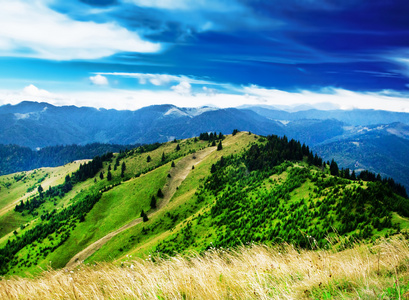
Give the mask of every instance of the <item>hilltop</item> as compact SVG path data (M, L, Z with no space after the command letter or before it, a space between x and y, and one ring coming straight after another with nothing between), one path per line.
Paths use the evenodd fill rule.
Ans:
M341 249L351 246L357 240L372 241L379 237L388 237L408 229L409 206L406 192L403 187L391 180L383 180L368 171L359 176L339 168L335 162L324 162L305 145L299 142L275 136L263 137L246 132L234 131L233 135L224 136L220 133L202 134L196 138L142 146L115 154L108 153L85 163L76 163L45 173L41 170L21 173L0 177L1 193L9 196L3 200L1 213L2 235L0 241L1 269L4 274L39 274L42 268L72 267L82 262L125 261L131 256L145 258L155 254L164 257L196 251L201 253L213 248L230 248L255 243L274 245L285 241L297 247L312 249L329 247L328 237L343 236L342 242L332 246Z

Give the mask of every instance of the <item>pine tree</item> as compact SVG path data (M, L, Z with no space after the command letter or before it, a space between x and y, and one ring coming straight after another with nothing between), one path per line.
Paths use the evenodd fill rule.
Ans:
M153 195L151 199L150 205L152 209L158 208L157 207L157 202L155 196Z
M215 173L216 172L216 168L214 164L212 164L211 169L211 173Z
M223 149L222 143L221 139L217 147L217 151L219 151Z
M147 157L147 163L148 163L152 160L149 154Z
M124 173L126 169L126 166L124 161L121 166L121 177L124 177Z
M160 188L159 189L157 193L157 197L162 198L164 197L164 195Z
M141 217L143 218L143 222L147 222L149 220L147 215L144 211L143 209L141 212Z
M162 154L161 161L164 162L165 162L166 159L164 151Z
M330 165L330 171L331 175L336 176L340 175L339 174L339 169L337 164L334 160L333 158Z
M107 176L107 180L110 181L112 180L112 175L110 171L108 171Z
M171 167L175 167L175 165L174 160L173 162L172 160Z
M178 143L175 149L177 151L181 150L180 146Z
M104 178L104 176L102 172L100 172L100 179L103 180Z
M213 140L211 146L216 146L216 144L215 140Z

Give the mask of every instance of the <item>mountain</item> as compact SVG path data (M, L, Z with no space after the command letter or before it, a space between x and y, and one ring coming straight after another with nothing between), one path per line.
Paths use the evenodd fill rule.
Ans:
M321 120L330 119L334 119L347 124L357 126L395 123L397 122L409 125L409 114L402 112L396 112L377 110L366 110L362 109L346 110L323 110L311 109L294 112L288 112L286 111L257 106L247 106L246 109L254 111L258 114L273 120L278 120L291 121L307 119L316 119Z
M349 111L335 110L322 111L314 109L292 112L276 110L265 107L250 106L243 109L220 109L212 107L190 108L181 108L171 105L158 105L145 107L135 111L122 111L69 106L58 107L49 104L26 101L16 105L5 105L0 107L0 138L3 144L13 144L34 149L43 148L48 146L97 143L118 144L124 145L135 144L147 144L197 136L203 131L228 133L236 129L244 130L263 135L274 134L298 140L307 144L326 160L337 158L341 167L348 168L357 172L364 168L394 179L409 188L409 182L406 171L409 164L405 145L408 134L409 114L392 112L368 110L353 110ZM13 163L23 159L8 160L3 156L1 170L3 175L7 172L16 172L27 168L12 167ZM379 138L392 144L388 145L374 138L375 132L383 131ZM351 147L356 138L359 138L361 147ZM44 165L30 165L31 167L56 166L44 162ZM85 158L87 156L78 156L73 159ZM393 153L387 150L388 147L394 149ZM60 158L56 157L50 160L59 161Z
M251 111L244 111L236 109L216 109L207 107L197 108L181 108L171 105L158 105L147 107L134 111L122 111L69 106L58 107L45 103L25 102L15 105L5 105L0 108L0 138L3 144L14 144L34 149L48 146L78 144L83 145L94 142L120 144L140 144L171 141L175 138L187 138L195 136L204 131L230 132L236 128L256 131L261 134L271 133L284 134L278 122L269 120Z
M365 169L375 173L379 173L384 177L391 177L403 184L407 189L409 186L409 157L405 154L409 153L409 126L401 123L392 123L394 124L355 127L349 130L349 132L345 137L332 139L311 148L326 160L330 160L334 158L342 167L349 168L358 172Z
M109 260L120 263L132 256L147 259L153 254L165 257L196 251L202 253L214 248L223 249L254 243L273 244L286 242L301 248L312 249L331 246L329 239L339 239L336 246L342 249L350 247L358 240L364 241L397 234L409 226L409 200L393 192L400 187L394 183L369 176L355 178L335 167L336 163L326 164L306 146L296 141L274 135L266 137L236 131L231 135L202 134L198 137L159 144L146 145L116 154L108 153L87 162L75 163L55 169L43 169L0 176L0 268L2 273L9 275L42 272L38 267L73 268L83 261L91 263Z

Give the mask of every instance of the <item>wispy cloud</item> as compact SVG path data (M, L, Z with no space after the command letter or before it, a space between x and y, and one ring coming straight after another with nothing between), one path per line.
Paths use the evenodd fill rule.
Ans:
M122 51L141 52L156 52L160 50L159 44L143 40L138 34L120 26L114 23L108 23L98 24L91 21L83 22L70 19L65 15L57 12L47 7L47 1L26 1L18 0L12 1L0 0L0 56L19 56L61 60L82 59L93 59L108 56Z
M164 9L171 10L185 10L189 11L200 10L213 11L226 12L230 9L237 7L240 4L236 1L230 0L219 1L221 0L197 0L193 1L189 0L125 0L125 2L132 3L138 6L145 7Z
M149 83L156 86L161 86L176 82L185 82L190 84L213 85L225 86L228 84L219 83L199 78L195 78L191 76L179 75L162 74L140 73L113 72L98 72L97 75L116 76L121 77L134 78L138 80L140 84L144 85Z

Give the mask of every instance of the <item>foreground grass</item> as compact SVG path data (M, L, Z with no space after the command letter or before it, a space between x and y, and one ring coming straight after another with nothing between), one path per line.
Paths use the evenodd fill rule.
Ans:
M375 245L356 244L353 248L337 252L330 250L309 251L296 249L289 245L281 245L273 247L261 246L242 247L236 250L211 250L202 256L192 254L188 257L176 257L168 259L150 258L143 260L131 260L117 265L110 263L97 264L92 266L86 265L72 271L66 269L45 271L42 275L34 279L18 278L4 279L0 281L0 299L7 299L194 299L298 299L302 298L321 299L342 299L346 298L375 299L405 299L408 295L409 263L409 249L408 240L395 238L388 240L383 240Z

